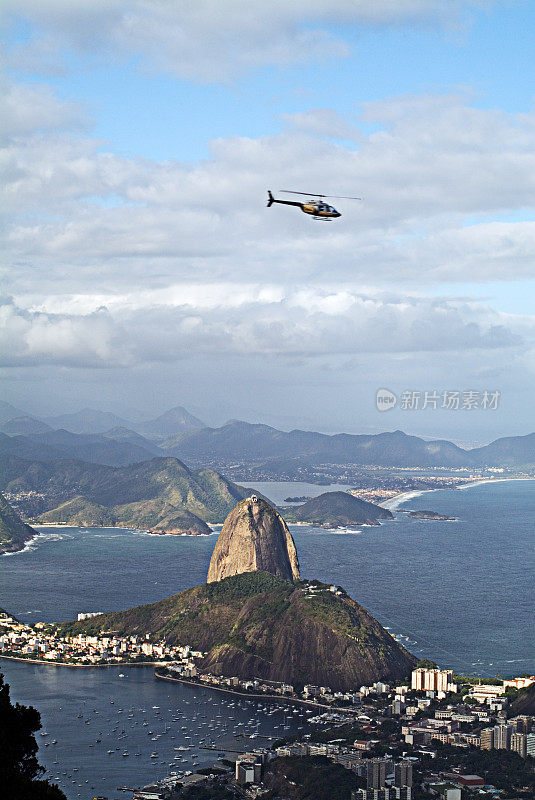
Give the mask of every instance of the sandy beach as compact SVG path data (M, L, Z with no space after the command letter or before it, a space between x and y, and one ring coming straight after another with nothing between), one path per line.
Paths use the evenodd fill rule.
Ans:
M391 511L395 510L401 505L414 498L422 495L426 493L432 493L438 491L442 491L444 487L439 487L431 489L409 491L400 493L389 499L377 504L380 506ZM465 490L476 486L492 484L503 482L531 480L535 480L535 478L529 477L512 477L510 478L494 478L474 480L457 486L455 490Z

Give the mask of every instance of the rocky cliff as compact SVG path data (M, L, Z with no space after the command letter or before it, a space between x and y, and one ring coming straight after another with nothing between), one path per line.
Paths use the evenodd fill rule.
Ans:
M289 529L280 514L264 500L253 495L237 504L226 519L213 552L208 572L207 583L219 581L226 577L254 571L264 571L288 580L299 579L299 566L295 545Z
M37 535L37 531L23 522L19 516L4 497L0 493L0 553L14 552L23 548L26 541Z

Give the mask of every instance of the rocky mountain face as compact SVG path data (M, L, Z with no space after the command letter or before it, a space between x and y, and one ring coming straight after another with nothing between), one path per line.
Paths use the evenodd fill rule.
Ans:
M37 532L28 525L23 522L15 511L1 493L0 496L0 553L14 552L23 548L25 542L35 536Z
M299 566L295 545L289 529L280 514L264 500L253 495L238 503L226 519L213 552L208 572L207 583L219 581L230 576L257 571L264 571L288 580L299 579Z
M340 589L335 594L330 586L316 581L289 581L267 572L258 571L237 575L190 589L155 603L126 611L106 614L83 622L69 623L64 626L65 633L95 633L101 630L114 630L120 635L150 634L171 644L186 643L206 654L200 666L200 670L224 675L284 681L296 686L308 683L330 686L334 690L347 691L381 679L395 680L407 677L417 660L404 648L361 606Z

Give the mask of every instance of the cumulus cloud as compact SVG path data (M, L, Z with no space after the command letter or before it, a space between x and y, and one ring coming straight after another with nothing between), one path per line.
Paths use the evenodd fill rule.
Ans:
M12 301L4 300L0 305L0 323L3 333L3 350L2 365L7 366L54 364L79 367L110 366L121 362L119 346L119 326L110 317L104 309L91 314L81 316L28 312L16 306Z
M55 38L58 52L67 47L88 52L127 57L136 56L149 68L163 70L187 79L221 81L247 70L268 64L284 65L332 56L344 57L350 50L345 40L331 32L331 26L343 24L347 26L400 24L419 22L446 25L459 24L463 9L484 4L484 0L381 0L332 0L328 3L318 0L233 0L200 0L176 3L153 0L36 0L27 0L22 4L7 0L7 11L30 20L49 38ZM37 37L26 46L26 58L35 63L31 55L32 46L43 49L41 40ZM19 67L23 64L20 50L17 54Z
M81 129L87 128L89 121L84 115L83 109L76 103L59 102L49 86L17 85L12 84L7 86L3 96L3 112L0 122L0 134L1 138L16 137L42 132L68 128Z
M29 292L36 274L42 274L42 291L55 292L59 282L71 295L85 285L101 281L120 292L133 281L141 289L167 286L173 282L257 280L308 281L428 281L519 279L533 275L534 223L528 218L535 194L535 115L482 110L470 106L463 96L398 97L364 106L363 116L382 127L347 147L320 135L325 116L314 111L299 118L298 125L315 131L296 130L294 117L288 131L255 139L241 137L213 140L209 159L194 164L126 157L106 151L101 142L67 131L78 119L78 109L55 100L46 89L22 89L20 112L10 124L15 134L2 151L4 205L10 210L5 239L11 271L9 292ZM334 201L344 216L332 224L317 223L295 210L277 206L265 209L265 189L282 187L364 197L364 202ZM495 221L493 217L521 214L517 221ZM55 116L60 129L50 129Z
M133 308L129 298L112 298L112 308L98 307L88 311L71 300L70 311L54 311L54 297L37 308L22 308L12 301L4 301L1 314L7 340L4 365L19 366L43 363L107 367L187 360L203 355L242 356L271 355L308 358L325 355L387 353L467 351L517 347L534 338L532 326L476 303L418 297L363 295L354 290L288 289L282 286L237 286L237 296L227 284L225 295L218 286L212 287L212 303L199 303L194 292L174 287L174 295L181 303L171 304L172 294L146 297ZM98 296L92 302L100 302L105 298Z
M355 124L351 124L339 113L332 109L325 108L323 109L311 109L308 111L281 115L282 119L290 126L297 130L336 139L344 139L362 142L364 138L358 128Z

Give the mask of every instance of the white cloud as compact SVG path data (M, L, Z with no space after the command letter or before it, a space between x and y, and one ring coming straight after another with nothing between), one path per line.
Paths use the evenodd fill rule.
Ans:
M282 114L281 118L286 121L288 125L298 130L330 138L352 140L361 142L365 139L355 124L351 124L339 113L332 109L310 109L309 111L289 114Z
M3 111L0 123L0 137L16 137L48 131L55 131L68 128L81 129L87 128L89 121L84 115L82 108L76 103L59 102L50 87L39 85L11 85L6 86L3 95Z
M513 348L533 340L534 328L529 322L498 313L480 304L444 299L363 295L354 290L336 291L324 289L293 290L280 286L238 286L235 296L232 285L227 285L225 295L218 286L212 287L212 304L200 302L187 286L182 295L176 286L165 301L164 295L138 298L134 308L128 296L121 299L114 297L110 308L95 306L104 299L102 295L93 298L94 309L78 307L78 313L50 311L62 303L51 298L38 309L25 309L8 300L1 308L7 343L3 364L14 366L48 363L103 367L186 360L201 356L266 355L312 357L328 355L379 353L423 353Z
M15 16L26 18L43 31L48 41L54 36L59 54L64 46L87 52L128 57L139 56L147 67L167 71L183 78L220 81L252 68L268 64L283 65L331 56L343 57L349 53L348 45L329 31L330 26L343 24L347 26L401 24L419 22L444 25L459 24L464 9L485 4L484 0L376 0L332 0L328 4L321 0L235 0L199 0L176 3L159 0L69 0L27 0L22 4L8 0L6 10ZM26 47L28 61L33 63L31 42ZM34 46L42 51L43 46L37 37ZM19 67L23 61L19 50L17 56Z
M121 362L118 337L119 328L116 322L111 319L105 310L82 316L54 315L43 313L29 313L17 307L12 302L4 301L0 304L0 323L3 332L4 354L1 361L4 366L55 364L80 367L95 366L112 366Z
M10 125L18 132L2 151L4 204L11 212L6 231L6 254L13 268L7 288L12 293L29 292L39 273L43 293L56 292L59 284L72 295L99 281L118 293L133 282L141 290L164 288L173 282L264 281L266 276L278 281L400 282L475 281L520 279L532 275L535 228L528 215L535 196L535 115L518 115L472 108L463 97L404 97L365 106L365 118L383 125L382 130L361 137L361 143L349 148L295 129L266 137L220 139L211 143L211 159L194 164L126 157L105 151L102 143L64 129L83 119L70 104L60 104L48 91L35 87L23 91L20 112ZM363 202L334 201L344 216L331 224L316 223L296 209L277 206L265 209L265 189L282 187L364 197ZM520 215L518 221L492 221L499 215ZM318 129L316 111L307 120ZM55 117L60 129L51 129Z

